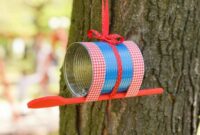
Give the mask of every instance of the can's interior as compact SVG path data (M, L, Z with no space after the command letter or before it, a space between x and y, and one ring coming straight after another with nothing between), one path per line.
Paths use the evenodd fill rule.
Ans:
M84 46L79 43L74 43L67 49L67 53L66 54L64 68L65 80L68 87L74 96L83 96L87 95L89 89L92 82L92 65L91 60L89 54L87 50Z

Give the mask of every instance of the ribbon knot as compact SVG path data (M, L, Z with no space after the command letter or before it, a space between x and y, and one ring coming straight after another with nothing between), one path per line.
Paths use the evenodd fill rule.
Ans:
M124 41L124 37L120 36L122 35L116 34L112 34L104 35L95 30L89 30L87 34L88 36L88 38L92 39L93 38L103 41L107 42L113 45L116 45L122 43Z
M88 31L87 36L88 34L88 38L93 38L103 41L107 42L112 45L116 45L122 43L124 41L124 37L120 36L122 35L114 34L109 34L109 7L108 2L109 4L108 0L102 0L102 35L101 33L97 31L92 29Z

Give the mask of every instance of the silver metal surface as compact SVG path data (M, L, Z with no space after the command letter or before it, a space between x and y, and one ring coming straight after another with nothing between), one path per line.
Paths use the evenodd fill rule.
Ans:
M83 96L87 95L89 89L92 82L92 63L89 54L87 50L84 46L79 43L73 43L67 50L66 56L65 57L64 68L64 73L65 81L69 89L75 97L76 96Z

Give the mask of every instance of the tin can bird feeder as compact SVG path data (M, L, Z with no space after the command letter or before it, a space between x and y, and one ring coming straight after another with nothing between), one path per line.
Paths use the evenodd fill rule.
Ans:
M67 86L70 91L74 97L70 98L66 98L59 96L49 96L36 99L33 100L28 103L28 108L41 108L57 106L65 105L70 104L76 104L88 102L97 101L116 99L139 96L143 96L159 94L163 93L163 88L156 88L140 90L144 75L144 62L142 54L138 46L132 41L124 41L123 37L117 34L109 34L109 11L108 0L102 0L102 34L95 30L88 30L88 38L95 38L101 41L96 42L78 42L71 44L67 50L64 64L63 68L64 78Z

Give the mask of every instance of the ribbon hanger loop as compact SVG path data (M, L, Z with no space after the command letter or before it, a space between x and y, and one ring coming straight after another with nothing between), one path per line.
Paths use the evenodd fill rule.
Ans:
M102 33L98 32L99 31L93 30L94 29L89 30L87 34L88 38L92 39L93 38L103 41L110 43L112 45L116 45L122 43L124 41L124 37L120 36L122 35L116 34L109 34L109 3L108 5L109 1L107 0L102 0Z

